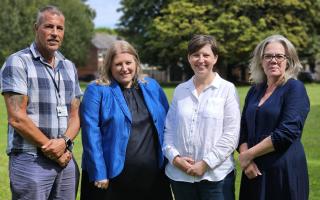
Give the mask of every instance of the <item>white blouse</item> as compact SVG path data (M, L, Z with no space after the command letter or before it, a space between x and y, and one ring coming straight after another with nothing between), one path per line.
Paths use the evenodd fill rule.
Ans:
M166 167L166 175L171 179L176 181L193 182L198 182L202 180L215 181L219 181L225 178L227 174L234 170L235 166L233 153L238 144L240 124L240 113L239 98L235 86L231 83L223 79L215 72L215 77L211 84L198 95L192 78L186 82L178 85L174 92L173 99L166 119L163 151L169 162ZM203 176L190 176L172 164L173 160L177 155L186 156L193 158L195 162L203 160L210 166Z

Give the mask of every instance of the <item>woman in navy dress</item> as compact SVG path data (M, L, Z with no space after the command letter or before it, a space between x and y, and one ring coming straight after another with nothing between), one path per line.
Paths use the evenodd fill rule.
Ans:
M309 101L304 85L295 78L302 67L295 49L292 43L287 39L280 35L274 35L265 39L255 48L252 59L250 64L251 80L254 84L249 91L246 98L241 121L241 129L239 147L239 157L240 165L243 170L240 189L240 200L308 200L309 186L306 158L301 140L303 126L310 108Z

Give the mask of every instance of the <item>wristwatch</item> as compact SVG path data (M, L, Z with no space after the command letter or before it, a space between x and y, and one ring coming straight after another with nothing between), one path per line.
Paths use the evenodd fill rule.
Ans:
M68 149L71 153L73 148L73 143L71 139L67 136L66 135L62 135L62 137L65 141L66 145L66 149Z

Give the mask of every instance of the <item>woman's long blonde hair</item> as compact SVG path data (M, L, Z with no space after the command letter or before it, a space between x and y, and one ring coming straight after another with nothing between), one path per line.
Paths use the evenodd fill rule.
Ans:
M110 85L113 78L112 76L111 69L114 58L117 54L126 53L127 53L133 56L135 61L136 67L136 73L132 82L136 85L138 80L143 81L142 71L141 66L140 60L137 52L133 46L126 41L122 40L116 40L107 51L107 53L104 60L105 61L103 65L98 68L99 77L100 78L95 81L99 84L106 85Z

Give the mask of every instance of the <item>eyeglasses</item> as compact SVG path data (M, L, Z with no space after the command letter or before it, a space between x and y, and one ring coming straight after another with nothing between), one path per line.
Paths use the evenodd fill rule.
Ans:
M279 62L283 62L286 58L287 60L287 56L284 54L263 54L263 58L264 60L269 62L270 61L271 61L274 57L276 61Z

